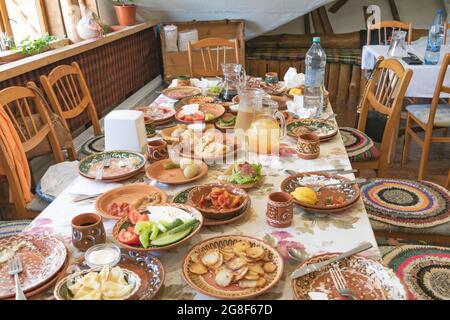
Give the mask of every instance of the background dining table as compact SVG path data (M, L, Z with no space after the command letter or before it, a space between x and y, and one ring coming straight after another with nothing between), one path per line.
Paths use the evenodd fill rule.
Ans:
M413 72L412 78L405 96L411 98L433 98L434 93L438 77L441 66L442 60L446 53L450 53L450 45L443 45L441 49L440 62L436 65L410 65L399 58L394 58L400 61L405 69L411 69ZM363 47L361 68L364 70L371 70L374 68L376 61L379 57L389 58L387 54L389 46L385 45L367 45ZM426 44L423 40L414 42L410 45L405 45L406 51L415 54L424 62L424 58L426 49ZM446 85L450 85L450 74L447 73L444 83ZM448 97L448 94L442 94L441 97Z
M291 273L300 263L290 258L287 251L291 247L305 257L309 257L319 254L333 252L343 252L351 249L364 242L371 242L373 248L361 254L380 261L381 257L362 199L358 200L355 205L348 210L338 214L314 214L295 208L293 224L289 227L280 229L269 226L266 222L267 195L280 189L280 184L288 175L284 169L304 172L331 169L352 169L340 133L329 141L321 143L320 158L313 160L302 160L295 153L296 140L290 136L282 139L283 155L258 158L264 165L265 179L260 187L249 191L252 206L251 212L236 222L226 225L205 227L187 243L169 251L155 254L162 262L166 274L164 286L155 299L211 299L195 291L183 279L181 273L181 264L190 247L203 240L222 235L246 235L262 239L278 250L285 260L284 275L275 287L268 292L258 297L262 299L293 299ZM74 248L71 241L71 219L77 215L88 212L95 212L95 199L78 202L74 200L80 196L76 194L86 179L80 176L51 203L31 224L25 232L30 233L49 233L63 240L66 244L71 256L71 265L66 272L76 271L83 258L83 253ZM126 184L140 182L159 187L167 193L170 200L179 192L195 185L215 182L229 164L211 166L206 177L190 184L179 186L170 186L149 180L143 173L121 183ZM107 242L114 242L112 230L116 220L103 220L107 235ZM156 105L173 105L176 101L161 95L152 103ZM50 289L32 298L35 299L53 299L53 288ZM325 113L332 115L333 111L330 105ZM345 177L355 178L353 174Z

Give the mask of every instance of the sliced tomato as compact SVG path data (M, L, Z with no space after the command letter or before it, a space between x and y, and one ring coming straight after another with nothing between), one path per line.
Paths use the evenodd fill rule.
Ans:
M121 229L118 236L118 240L122 243L130 245L136 245L140 243L139 241L139 237L138 235L134 233L134 231L132 227L127 228L129 229Z
M128 217L131 224L135 225L140 221L148 221L149 219L147 214L140 214L137 210L133 209L131 209L128 213Z
M201 113L195 113L194 116L194 120L197 121L203 121L205 119L205 115Z

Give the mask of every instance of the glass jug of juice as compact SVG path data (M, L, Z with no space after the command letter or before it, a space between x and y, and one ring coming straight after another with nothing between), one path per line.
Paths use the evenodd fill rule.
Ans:
M247 135L249 146L249 151L259 154L266 155L279 155L280 140L286 135L286 124L284 116L281 112L278 111L278 103L272 100L264 100L260 108L255 110L254 119L247 131Z
M263 90L259 89L245 88L241 88L239 91L239 105L236 123L235 128L234 126L235 131L246 131L250 126L254 118L255 110L259 110L262 108L262 104L265 93Z

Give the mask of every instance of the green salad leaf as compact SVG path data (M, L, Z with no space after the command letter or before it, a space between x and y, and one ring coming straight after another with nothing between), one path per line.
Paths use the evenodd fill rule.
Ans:
M231 183L240 184L247 184L255 182L259 180L261 176L262 172L262 166L263 165L254 163L255 164L251 164L254 169L255 169L256 175L252 176L244 177L242 177L240 173L233 168L232 173L230 180Z

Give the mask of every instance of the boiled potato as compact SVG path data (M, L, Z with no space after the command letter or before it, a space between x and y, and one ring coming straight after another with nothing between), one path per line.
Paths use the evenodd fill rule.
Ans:
M198 165L194 164L191 164L184 168L184 169L183 173L185 177L189 179L193 178L199 174L200 169Z

